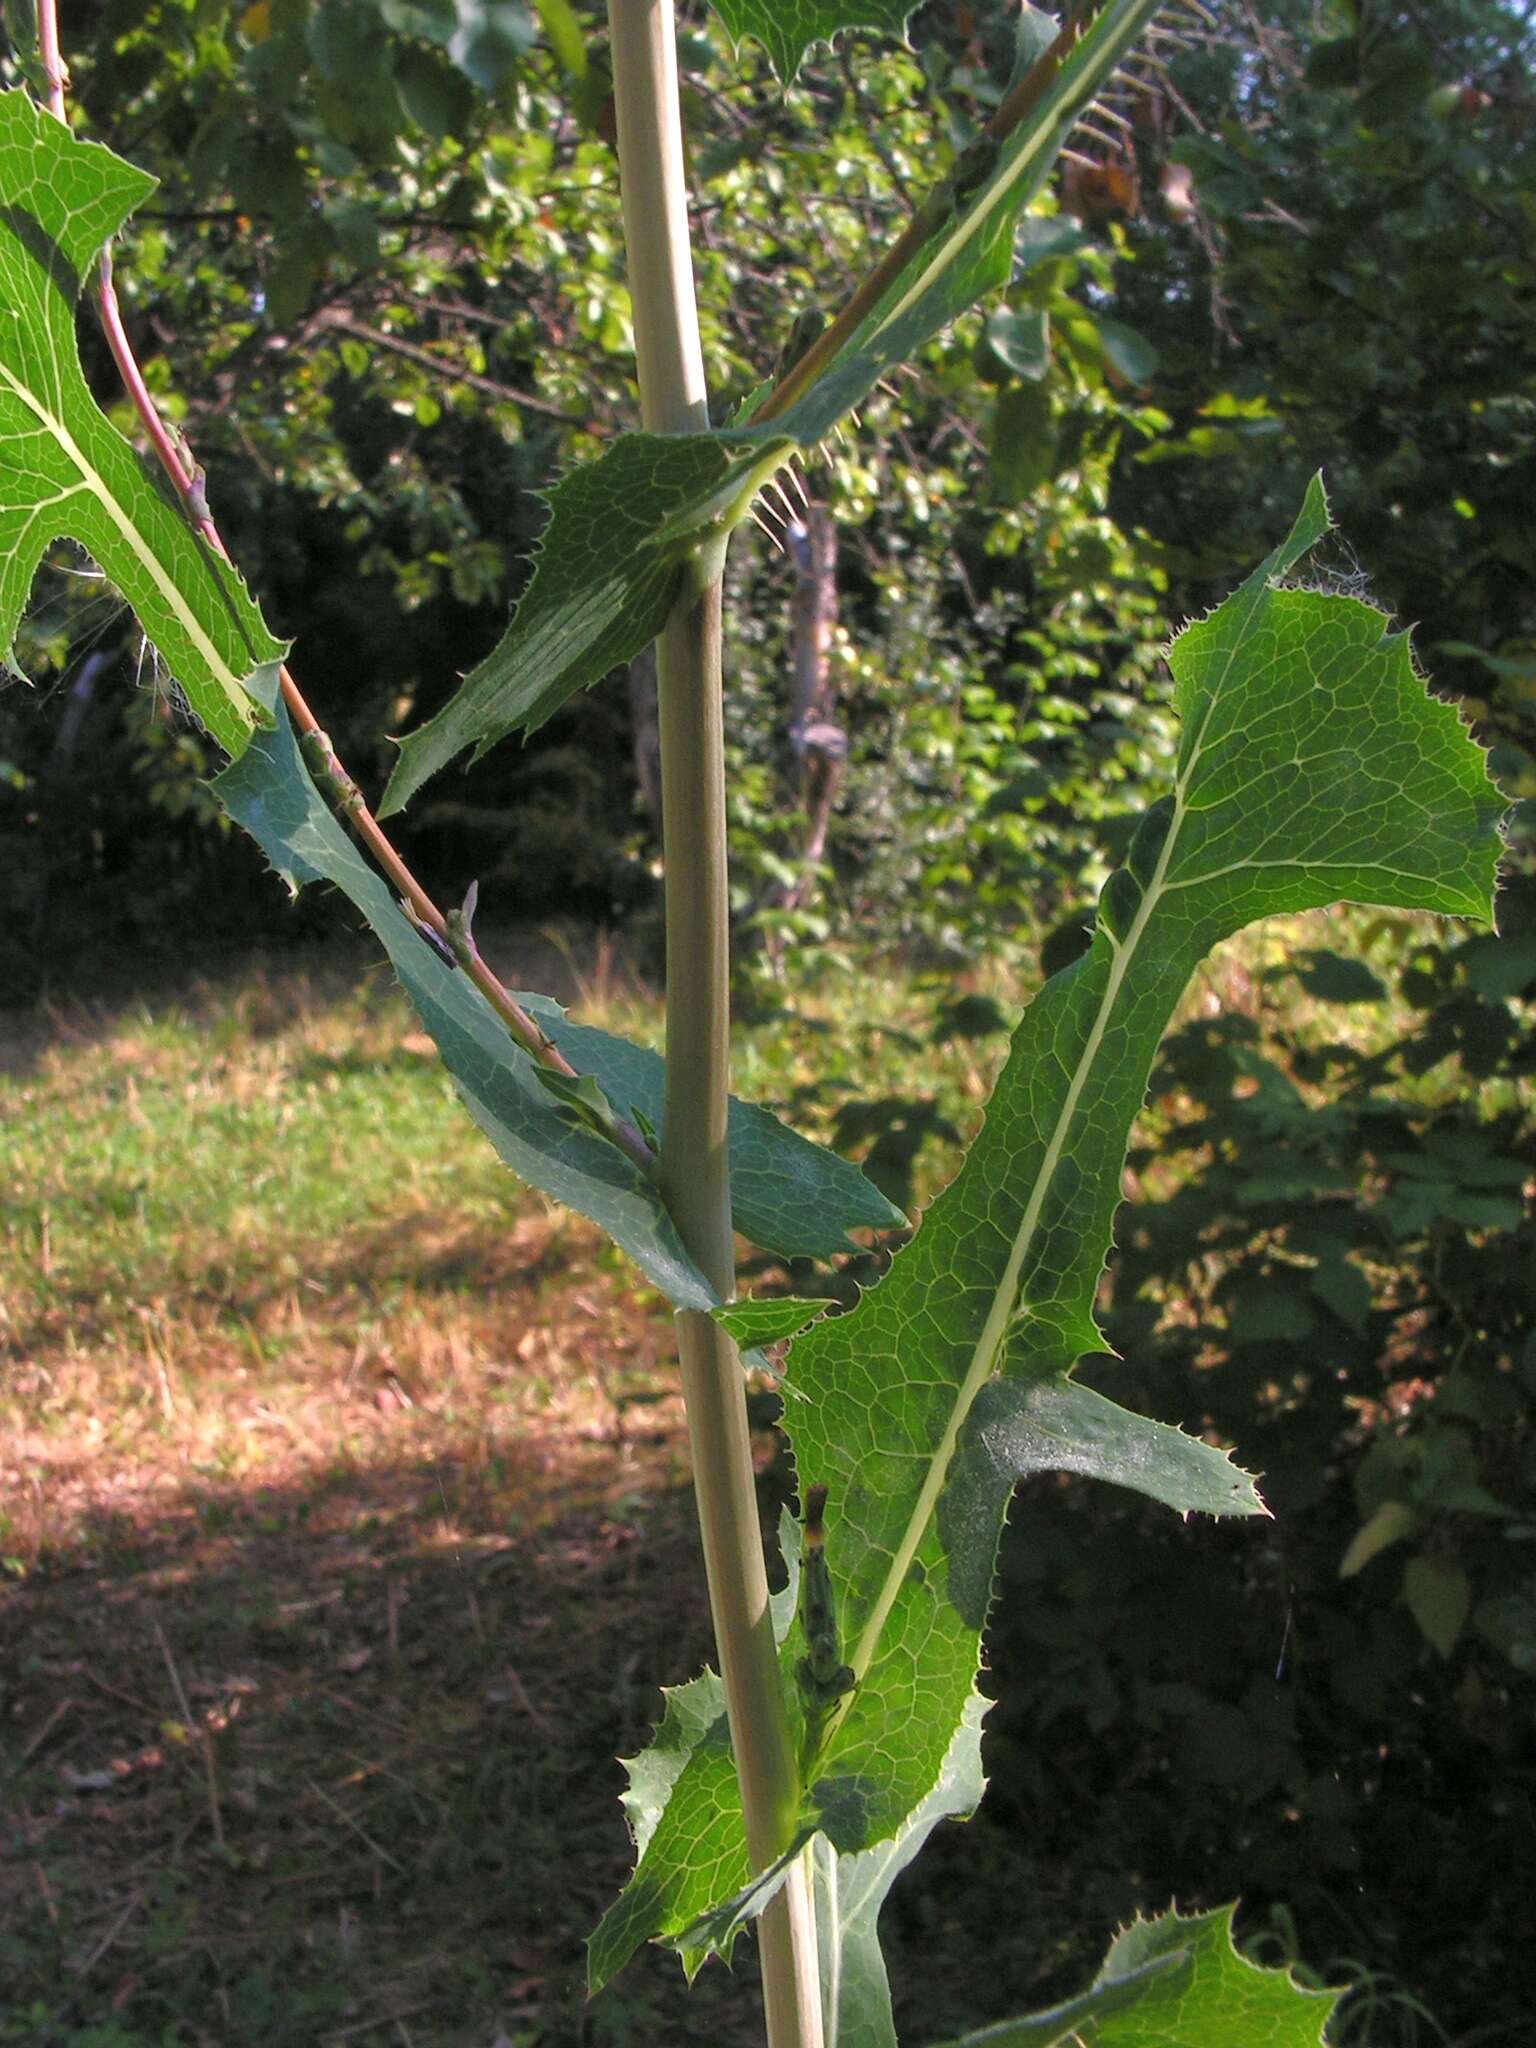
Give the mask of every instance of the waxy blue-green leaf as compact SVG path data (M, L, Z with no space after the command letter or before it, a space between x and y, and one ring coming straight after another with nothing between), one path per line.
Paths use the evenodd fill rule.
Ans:
M281 660L285 648L267 630L239 575L202 543L167 483L147 466L96 405L83 377L75 334L76 301L104 246L157 183L98 144L80 142L20 90L0 93L0 574L0 655L8 655L38 565L49 545L66 536L80 543L126 600L197 717L230 755L238 755L268 715L256 693L264 671Z
M866 29L900 38L918 0L713 0L714 7L738 47L748 36L761 42L780 78L787 84L795 77L807 51L816 43L831 43L834 37L848 29Z
M1078 1358L1104 1348L1093 1315L1130 1131L1162 1032L1193 970L1214 944L1256 918L1344 899L1488 918L1504 807L1454 709L1427 696L1403 637L1359 600L1282 586L1282 579L1327 530L1326 501L1314 482L1292 534L1230 600L1177 638L1170 655L1183 734L1174 792L1150 810L1102 895L1091 950L1045 985L1024 1014L980 1132L956 1178L931 1204L914 1239L848 1313L818 1319L791 1342L784 1375L800 1396L786 1415L802 1487L827 1486L825 1553L855 1688L831 1725L807 1787L805 1815L846 1856L896 1836L935 1786L972 1694L997 1542L1008 1497L1018 1479L1049 1469L1094 1474L1191 1512L1262 1514L1255 1486L1216 1449L1121 1408L1070 1377ZM681 1840L666 1815L645 1864L648 1902L665 1916L695 1854L744 1869L739 1812L719 1812L707 1845ZM798 1713L793 1639L780 1665L792 1724ZM678 1795L692 1797L691 1764L677 1778Z
M1237 1950L1232 1939L1232 1906L1185 1917L1174 1911L1150 1921L1138 1920L1116 1937L1092 1987L1085 1994L1048 2011L974 2031L942 2048L1320 2048L1324 2029L1342 1993L1298 1987L1287 1970L1258 1967Z
M284 713L272 731L260 734L213 786L231 816L253 836L292 887L323 878L341 888L374 928L472 1115L508 1165L524 1179L600 1224L678 1307L707 1308L716 1298L682 1245L655 1183L613 1144L569 1118L538 1078L538 1069L464 973L447 965L401 911L390 889L361 856L314 786ZM849 1228L887 1225L898 1214L852 1164L798 1136L760 1107L732 1101L729 1130L737 1225L743 1234L783 1256L847 1250ZM572 1021L548 998L525 994L519 999L580 1072L593 1075L621 1115L636 1108L661 1129L665 1066L658 1054Z
M532 733L571 697L638 653L655 637L686 586L697 550L722 541L790 442L776 434L743 438L708 434L665 436L640 433L623 436L594 463L575 470L548 494L550 515L539 542L532 577L499 644L469 675L446 707L405 739L379 813L386 816L402 808L424 781L471 745L478 757L510 732Z

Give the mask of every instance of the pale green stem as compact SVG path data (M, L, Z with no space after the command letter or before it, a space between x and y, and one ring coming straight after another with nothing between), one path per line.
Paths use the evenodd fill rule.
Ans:
M723 1300L735 1292L727 1143L728 1069L728 910L721 682L721 592L717 581L682 598L660 637L658 656L667 940L667 1078L660 1181L684 1242ZM705 1313L681 1312L677 1326L709 1595L752 1867L762 1871L787 1848L799 1799L798 1774L779 1682L740 1361L727 1335ZM671 0L609 0L622 195L643 424L654 433L697 431L708 425L687 224L685 175ZM814 1918L803 1857L758 1923L769 2048L823 2048Z

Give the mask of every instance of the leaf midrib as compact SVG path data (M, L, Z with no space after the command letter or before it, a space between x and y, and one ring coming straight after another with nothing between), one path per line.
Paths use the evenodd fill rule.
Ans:
M154 550L143 539L138 528L67 428L5 364L0 361L0 376L63 450L81 474L78 489L83 489L103 508L155 584L167 606L202 655L211 676L221 683L237 718L249 727L254 724L242 679L235 676L184 599L177 583L168 575Z
M878 1648L880 1637L943 1491L960 1432L982 1387L991 1379L1000 1347L1016 1312L1019 1279L1049 1188L1066 1146L1066 1140L1140 941L1166 889L1166 877L1188 809L1187 791L1201 757L1209 724L1225 683L1250 633L1258 606L1237 636L1210 688L1205 709L1174 788L1172 817L1153 871L1124 941L1113 947L1108 980L1085 1048L1060 1112L986 1320L957 1391L951 1416L932 1458L913 1511L850 1660L856 1678L862 1682Z

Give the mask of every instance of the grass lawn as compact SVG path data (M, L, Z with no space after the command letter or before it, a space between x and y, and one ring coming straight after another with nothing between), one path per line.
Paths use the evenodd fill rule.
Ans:
M645 1956L603 2000L584 2006L582 1941L630 1866L616 1758L644 1745L662 1684L688 1677L708 1655L707 1618L665 1304L591 1228L513 1182L460 1109L431 1046L382 972L345 994L296 974L264 973L117 1010L14 1019L0 1092L6 1134L0 1288L0 2041L108 2045L171 2042L530 2044L753 2040L752 1970L710 1970L690 1998L673 1959ZM743 1087L818 1120L812 1081L829 1027L814 1016L765 1028L742 1053ZM876 1060L903 1035L885 989L858 1015L853 986L838 993L836 1030L847 1055ZM655 1003L609 984L588 991L583 1011L642 1036L659 1029ZM955 1102L983 1092L975 1052L962 1042L933 1059ZM914 1029L932 1006L909 996Z
M0 1795L0 2042L107 2048L189 2043L539 2048L758 2040L752 1967L707 1970L690 1996L673 1959L651 1951L592 2006L582 2000L582 1941L630 1868L616 1757L644 1746L662 1685L690 1676L708 1656L707 1619L666 1307L594 1230L514 1183L458 1106L433 1050L382 971L340 985L272 969L102 1011L16 1016L0 1037ZM934 992L871 971L743 1031L737 1085L824 1137L843 1102L877 1098L897 1153L936 1116L956 1129L977 1116L1001 1038L930 1040ZM973 1959L990 1992L1013 1971L1020 2005L1062 1952L1016 1900L1006 1959L988 1921ZM654 1039L656 1004L604 969L583 991L582 1014ZM949 1951L956 1998L966 1999L963 1916L935 1910L931 1895L907 1931L914 1956ZM1251 999L1253 953L1228 956L1190 1001ZM772 1431L761 1438L767 1512L784 1496ZM922 1153L929 1186L956 1157L942 1136Z

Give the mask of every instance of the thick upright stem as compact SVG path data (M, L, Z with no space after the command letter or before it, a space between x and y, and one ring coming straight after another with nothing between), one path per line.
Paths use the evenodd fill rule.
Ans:
M723 1299L735 1290L726 1128L728 1096L728 913L722 720L720 587L691 588L664 628L658 648L667 946L667 1076L661 1182L684 1242ZM679 1314L679 1344L711 1609L741 1792L748 1849L754 1869L763 1869L787 1848L799 1794L798 1775L779 1685L740 1362L729 1339L707 1315ZM671 0L609 0L621 183L643 423L652 432L684 432L708 426L688 235L685 175ZM822 2034L814 1919L802 1860L759 1923L769 2048L821 2048Z

